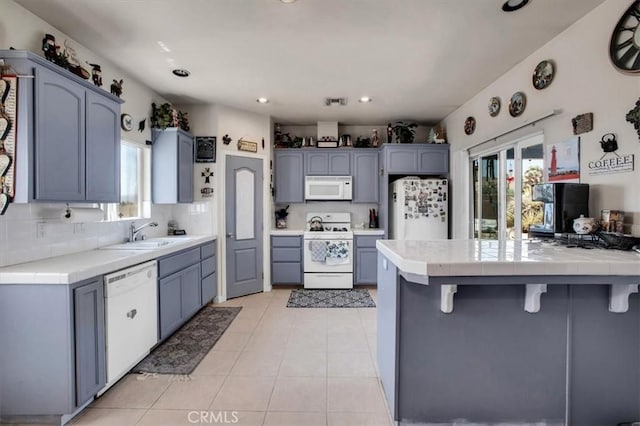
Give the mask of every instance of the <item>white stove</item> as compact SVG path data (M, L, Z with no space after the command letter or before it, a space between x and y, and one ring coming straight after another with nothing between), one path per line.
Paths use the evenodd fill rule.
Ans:
M351 229L351 220L350 213L308 213L306 217L306 229L303 236L304 240L304 288L353 288L353 267L354 263L353 242L353 233Z

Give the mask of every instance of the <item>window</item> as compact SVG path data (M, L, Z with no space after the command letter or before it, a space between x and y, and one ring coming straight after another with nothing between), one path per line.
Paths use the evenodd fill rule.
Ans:
M532 201L532 187L543 180L543 134L538 134L471 157L471 166L473 205L473 238L482 239L523 239L528 237L529 225L543 222L542 203Z
M145 149L135 144L124 141L121 142L120 166L121 170L120 191L120 203L106 204L104 207L106 212L107 220L111 221L132 218L139 218L145 216L143 210L144 168Z

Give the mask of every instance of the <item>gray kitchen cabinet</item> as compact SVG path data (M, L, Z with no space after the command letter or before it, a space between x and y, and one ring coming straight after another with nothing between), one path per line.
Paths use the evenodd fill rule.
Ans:
M105 349L105 313L104 288L102 279L96 279L95 281L74 290L74 322L75 344L75 369L76 405L80 406L94 396L106 384Z
M355 235L355 267L354 284L377 284L377 250L375 246L377 240L384 237L381 235Z
M119 202L120 196L120 105L116 102L87 90L86 98L86 200L94 202Z
M329 175L346 176L351 175L351 150L337 151L334 149L330 149L315 148L317 149L305 150L304 154L305 160L305 175Z
M189 203L193 201L194 185L193 179L194 171L194 144L192 135L178 128L168 128L163 130L157 129L152 129L152 164L151 168L152 180L152 202L158 204Z
M163 340L169 336L196 313L202 305L201 251L200 246L162 257L158 261L159 322L159 339Z
M386 174L399 174L414 173L420 175L441 175L449 173L449 144L385 144L383 147L385 154L385 161L384 168Z
M378 149L357 149L352 152L352 164L351 168L353 175L354 185L352 203L378 203L379 199L379 174Z
M216 245L215 241L213 242L204 244L200 247L201 255L201 273L202 277L201 300L202 305L209 303L217 294L217 276L216 272L217 266Z
M272 285L285 284L302 284L303 280L303 265L302 236L279 236L271 235L271 279Z
M0 361L0 388L2 392L0 399L0 417L29 416L29 420L17 417L18 423L30 422L37 416L47 416L45 423L53 423L64 415L69 415L93 397L106 381L105 346L105 303L103 291L103 277L99 276L84 281L66 285L60 284L0 285L0 343Z
M304 165L303 152L299 150L287 149L281 149L279 150L274 150L274 177L275 199L275 203L304 203Z
M17 108L15 168L15 191L14 202L23 203L32 201L119 202L120 178L120 106L122 100L32 53L18 50L1 50L0 55L11 68L21 75L33 75L33 79L21 78L16 100Z

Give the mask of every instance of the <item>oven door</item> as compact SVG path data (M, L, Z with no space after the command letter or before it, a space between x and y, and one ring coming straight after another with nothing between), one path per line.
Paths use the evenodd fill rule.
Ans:
M335 273L340 272L349 273L353 272L353 254L352 250L353 240L348 240L304 239L304 273Z
M344 181L335 177L305 176L305 200L344 200L346 196Z

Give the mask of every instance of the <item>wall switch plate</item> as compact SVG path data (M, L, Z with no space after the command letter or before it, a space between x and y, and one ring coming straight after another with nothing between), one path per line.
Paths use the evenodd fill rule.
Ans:
M44 222L37 222L36 225L36 239L38 239L45 238L46 234L46 223Z
M74 234L80 234L85 232L85 224L83 223L74 223L74 231L73 229Z

